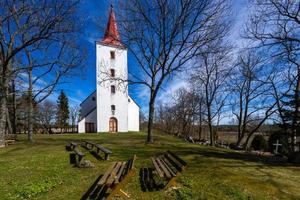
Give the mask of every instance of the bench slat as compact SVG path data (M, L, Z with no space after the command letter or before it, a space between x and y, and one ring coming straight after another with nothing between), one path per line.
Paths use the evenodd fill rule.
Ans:
M166 167L170 173L173 177L176 176L177 171L174 170L174 167L172 168L173 165L166 159L165 155L162 155L161 157L161 161L163 161Z
M82 157L86 155L80 151L76 146L74 149L74 151L77 155Z
M173 152L169 151L166 151L180 163L184 166L188 165L187 164L187 163L175 154Z
M162 178L164 177L164 174L161 170L156 161L154 157L151 157L152 162L159 176Z
M122 162L121 166L116 176L116 178L114 182L116 184L120 182L122 180L124 171L126 164L126 162Z
M105 153L108 154L112 154L112 152L104 147L98 144L95 144L95 147L99 149Z
M167 178L172 178L172 176L166 166L163 162L158 156L156 159L156 160L159 165L159 166L162 170Z
M122 162L117 162L116 166L114 168L110 174L110 175L106 182L106 183L109 187L116 179L117 174L122 165Z
M168 153L166 153L165 156L166 158L174 168L176 168L177 171L182 171L184 167L182 164L177 161L175 161L177 160Z
M112 164L101 178L98 183L97 185L102 185L106 182L112 171L117 163L116 162Z

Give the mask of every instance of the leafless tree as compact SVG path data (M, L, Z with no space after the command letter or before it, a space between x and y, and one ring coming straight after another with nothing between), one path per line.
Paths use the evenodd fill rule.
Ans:
M167 104L162 104L158 107L157 112L156 125L159 125L160 129L169 134L175 135L178 137L186 137L191 135L191 133L194 133L194 130L199 121L198 122L199 112L199 103L200 101L197 94L184 88L179 88L173 96L172 101Z
M77 28L74 23L78 21L75 14L79 0L64 1L54 0L48 1L44 0L36 2L35 0L23 0L19 1L13 0L0 2L0 11L1 15L0 20L0 67L1 71L0 80L0 86L1 92L0 101L1 107L0 111L1 115L0 120L0 146L4 141L5 116L3 114L7 108L8 84L14 75L23 72L28 73L28 95L33 98L29 98L29 133L28 137L32 142L32 116L32 99L42 93L46 94L40 100L46 98L53 90L60 77L70 68L78 64L79 52L69 50L76 50L77 49L73 41ZM39 88L38 92L33 92L34 84L44 79L46 84ZM14 65L14 60L18 61L23 65ZM33 77L34 71L38 73ZM63 55L58 55L60 53Z
M75 133L74 128L79 119L79 114L80 108L78 106L74 106L70 108L70 118L72 127L72 131L74 134L74 131Z
M222 44L222 39L220 41L206 47L208 50L202 53L197 56L194 72L191 76L190 81L193 86L194 90L198 93L203 95L206 109L206 113L207 123L209 128L210 140L210 144L214 146L215 141L216 133L213 127L213 123L218 123L220 118L220 113L222 112L225 105L226 98L228 97L228 90L227 86L231 71L232 68L229 61L230 47L226 45Z
M254 6L253 13L247 26L245 32L246 37L254 42L255 46L265 50L265 54L269 53L271 58L278 62L273 63L275 67L283 72L288 71L286 87L274 88L278 93L273 96L277 96L277 100L281 98L281 94L286 92L291 88L294 92L294 102L298 102L294 110L294 119L291 126L293 126L297 123L296 116L299 116L300 110L299 99L300 101L300 37L299 33L300 27L300 1L288 0L281 1L275 0L254 0ZM293 132L292 141L292 145L294 145L295 135ZM277 105L278 109L281 108L280 104ZM276 83L272 86L277 87Z
M130 73L129 83L136 84L142 84L149 89L149 94L148 135L147 142L153 142L153 138L152 133L156 98L162 87L175 73L180 72L199 51L202 46L215 40L221 36L225 31L227 22L224 19L224 15L227 14L228 8L226 1L220 0L168 0L146 1L133 0L120 5L121 11L120 22L122 34L122 39L138 63L138 67L134 74Z
M238 134L237 145L240 145L242 141L249 132L252 136L252 130L258 130L259 127L255 126L261 126L274 112L275 105L274 100L270 92L272 90L270 82L270 75L267 70L264 70L267 64L262 58L258 56L255 52L248 51L246 52L241 52L238 58L236 65L234 76L231 82L232 94L232 99L231 103L232 107L232 112L237 122L238 127L237 134ZM252 123L255 118L256 123ZM258 118L253 116L260 116Z
M52 101L46 100L43 102L38 106L39 110L39 115L38 119L40 124L44 127L41 127L49 134L53 133L52 132L51 128L54 123L56 114L56 105Z

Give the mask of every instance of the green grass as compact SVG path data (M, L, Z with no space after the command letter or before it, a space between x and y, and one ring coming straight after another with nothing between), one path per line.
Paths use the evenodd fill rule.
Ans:
M276 165L253 156L247 156L234 151L185 143L178 139L170 136L155 134L155 144L146 145L144 141L146 136L144 133L132 133L106 134L53 135L35 135L36 143L32 145L27 143L24 136L20 136L20 141L0 150L0 199L80 199L97 177L105 171L113 161L124 161L128 159L135 153L138 157L136 165L137 172L131 179L123 190L131 194L132 199L249 199L300 199L300 167ZM178 180L180 188L174 190L167 190L152 192L143 192L140 187L138 170L142 167L151 167L150 156L170 149L175 152L188 163L187 169L182 174ZM87 139L92 140L112 150L113 154L109 161L99 161L86 151L86 159L90 160L95 164L95 168L83 169L72 167L69 163L69 152L65 151L65 146L69 140Z

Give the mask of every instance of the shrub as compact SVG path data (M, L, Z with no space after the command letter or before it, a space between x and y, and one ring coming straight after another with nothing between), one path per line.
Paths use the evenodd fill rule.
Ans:
M285 155L288 155L289 149L289 140L288 135L283 133L284 132L274 132L269 138L268 142L269 148L269 149L271 152L275 152L275 148L277 148L272 144L275 144L277 141L278 140L280 144L282 144L278 149L278 153Z
M253 139L252 144L251 142L251 147L255 150L266 150L268 146L266 139L261 135L256 135Z
M292 163L299 164L300 164L300 152L291 152L293 153L289 153L288 156L288 161Z

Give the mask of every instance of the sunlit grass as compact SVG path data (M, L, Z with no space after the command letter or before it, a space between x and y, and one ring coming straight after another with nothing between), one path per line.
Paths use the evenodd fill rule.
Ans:
M115 134L99 133L97 134L57 135L35 135L36 143L32 145L27 143L24 136L19 137L20 141L15 144L0 150L0 199L80 199L97 177L105 171L113 161L124 161L129 159L132 155L136 154L138 158L136 164L137 172L124 189L134 199L300 199L300 168L293 166L281 166L265 163L256 159L230 150L221 149L189 144L170 136L155 134L155 144L145 145L145 133L125 133ZM175 190L167 190L152 192L143 192L140 187L138 170L142 167L151 167L150 156L170 149L175 152L188 163L187 169L182 174L178 180L180 189ZM101 144L114 152L109 161L101 161L97 160L83 148L80 149L86 153L86 158L95 164L95 168L79 169L69 165L69 153L65 150L65 146L70 140L88 139Z

